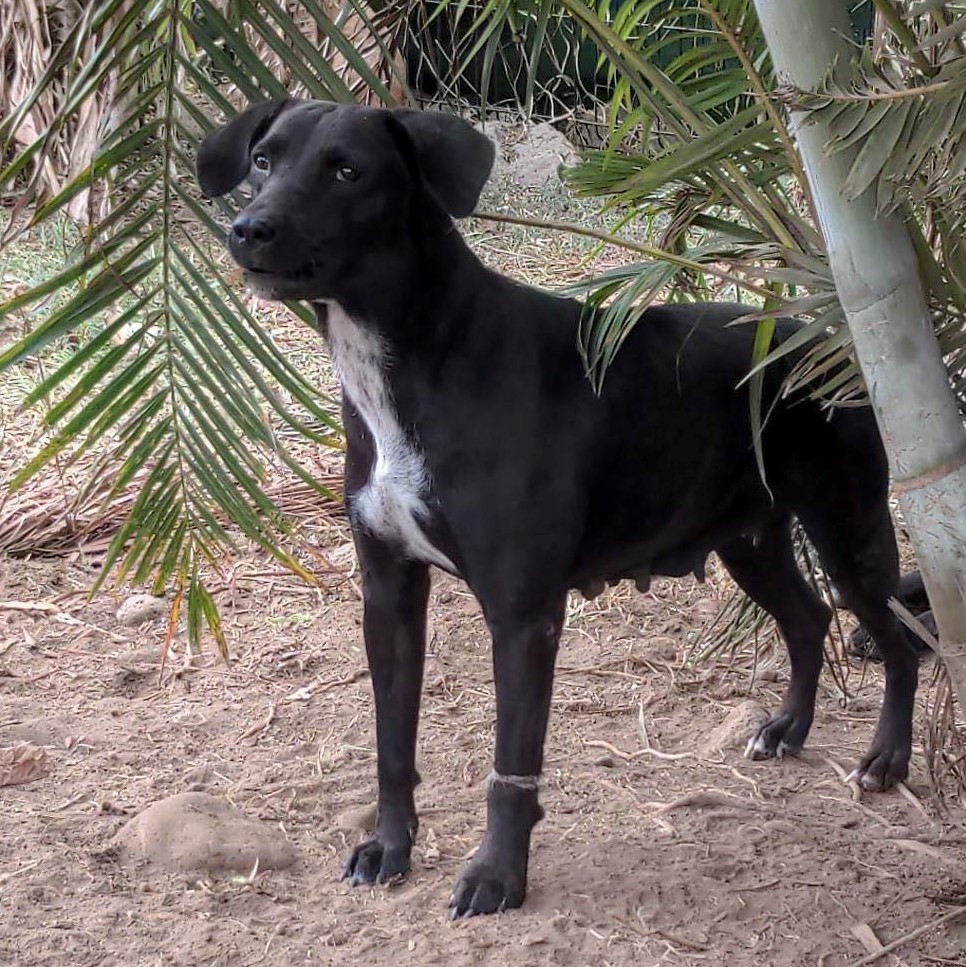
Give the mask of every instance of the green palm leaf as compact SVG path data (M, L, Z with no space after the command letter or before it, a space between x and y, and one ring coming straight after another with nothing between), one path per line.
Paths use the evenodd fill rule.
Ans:
M231 282L218 247L200 239L198 221L221 234L220 218L195 189L192 158L198 139L245 99L285 95L288 85L314 96L351 102L353 94L318 52L318 42L334 43L348 66L388 99L386 85L341 34L318 1L284 5L268 2L221 5L204 0L170 0L147 7L132 0L94 0L85 10L33 91L0 126L8 162L0 174L0 184L24 191L23 204L36 203L28 228L52 217L92 189L112 201L88 227L63 271L0 306L0 318L32 309L41 321L0 355L0 371L71 336L77 347L26 396L26 405L44 403L49 440L12 483L17 487L54 458L73 460L96 454L96 473L115 479L106 499L133 485L138 494L106 553L102 581L113 568L116 579L151 580L157 591L173 586L193 644L208 626L222 649L225 645L214 600L204 586L205 567L217 566L239 532L289 567L311 578L283 543L290 526L265 489L268 464L283 464L311 483L311 475L288 451L278 431L289 426L328 447L342 446L333 402L306 381L248 309ZM42 199L41 163L77 114L108 90L114 93L91 161ZM59 108L33 143L15 149L13 138L35 103L53 95ZM286 69L285 85L266 65L271 56ZM316 42L299 26L313 25Z
M824 247L786 120L774 96L775 78L751 0L617 0L595 4L573 0L544 5L567 11L598 48L601 65L613 83L609 112L612 143L604 150L584 153L582 162L565 173L569 184L580 194L604 198L625 227L634 219L666 226L659 239L668 259L721 268L748 280L746 285L710 288L694 269L666 273L664 299L737 297L763 309L761 286L768 287L770 312L802 312L813 321L793 343L787 343L760 362L764 364L796 348L809 350L791 376L791 387L821 377L825 385L809 389L837 401L851 400L862 389L841 310L837 305ZM913 223L923 225L919 238L920 265L932 298L937 333L954 378L961 369L966 268L963 220L966 209L966 61L960 35L946 27L957 22L953 3L912 6L900 16L889 0L874 0L889 28L878 64L866 50L846 87L832 83L821 93L784 92L783 99L799 110L831 112L840 137L836 144L863 143L848 186L853 193L874 189L883 208L903 206ZM582 287L605 311L582 331L585 356L598 384L611 357L645 306L660 293L653 285L661 273L648 263L634 272L604 275ZM809 301L818 299L822 309L812 312ZM507 12L487 7L493 19Z

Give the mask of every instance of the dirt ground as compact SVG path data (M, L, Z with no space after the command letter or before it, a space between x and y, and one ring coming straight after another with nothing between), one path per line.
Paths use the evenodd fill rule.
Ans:
M176 651L159 679L158 657L164 618L129 627L115 619L118 595L83 596L92 574L77 562L0 559L0 748L25 741L47 750L47 774L28 783L0 787L0 963L28 967L190 964L217 965L350 964L373 958L400 964L611 964L846 965L921 927L929 927L879 963L966 965L966 918L935 922L966 902L966 810L947 798L943 811L930 795L918 746L910 792L855 798L840 779L869 741L882 682L876 669L851 667L847 707L830 680L823 689L807 755L799 760L757 763L708 736L748 697L774 708L788 673L780 651L753 674L744 653L692 666L686 662L731 586L716 570L704 586L691 581L659 582L644 596L621 586L591 604L574 598L562 647L543 787L547 817L535 832L528 897L522 911L450 923L446 904L459 870L480 839L484 815L482 783L490 767L494 713L487 637L475 604L456 581L435 580L420 748L420 829L411 876L400 886L353 889L339 880L341 863L372 817L375 777L372 701L361 642L361 607L354 579L333 576L317 591L255 559L231 562L218 598L226 618L233 660L230 669L208 654L190 664ZM192 790L216 794L285 836L298 855L287 871L228 876L173 874L120 864L110 840L127 820L161 798ZM329 529L329 560L352 567L344 530Z

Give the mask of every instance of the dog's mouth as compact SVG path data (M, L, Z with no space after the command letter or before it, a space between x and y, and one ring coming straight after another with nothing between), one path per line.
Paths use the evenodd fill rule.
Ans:
M287 269L283 271L247 265L240 265L245 284L254 295L267 300L276 300L305 299L320 294L315 291L318 285L317 276L318 264L307 262L295 269Z
M255 279L270 280L274 279L294 282L307 281L313 277L317 267L314 262L305 263L297 269L281 271L244 265L240 266L246 275Z

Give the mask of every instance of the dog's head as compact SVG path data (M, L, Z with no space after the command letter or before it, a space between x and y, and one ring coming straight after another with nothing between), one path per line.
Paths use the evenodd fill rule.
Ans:
M247 283L258 295L273 299L339 300L340 289L350 278L378 280L412 241L413 225L438 222L442 216L464 217L472 212L494 161L494 145L465 121L452 115L403 109L378 109L304 100L287 100L256 104L204 139L197 153L197 174L202 191L209 197L225 194L247 178L253 189L253 198L233 224L228 241L233 258L245 270Z

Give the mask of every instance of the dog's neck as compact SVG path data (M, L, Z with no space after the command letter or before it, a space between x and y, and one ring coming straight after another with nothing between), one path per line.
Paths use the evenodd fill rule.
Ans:
M364 285L348 278L333 298L313 303L320 331L326 334L329 306L336 306L357 324L378 334L393 356L416 343L432 342L436 335L446 339L448 330L464 326L469 314L465 311L466 303L478 290L477 282L481 276L490 274L467 245L455 224L448 220L445 229L437 229L430 240L417 234L408 246L398 252L387 253L377 284L373 285L369 274Z

